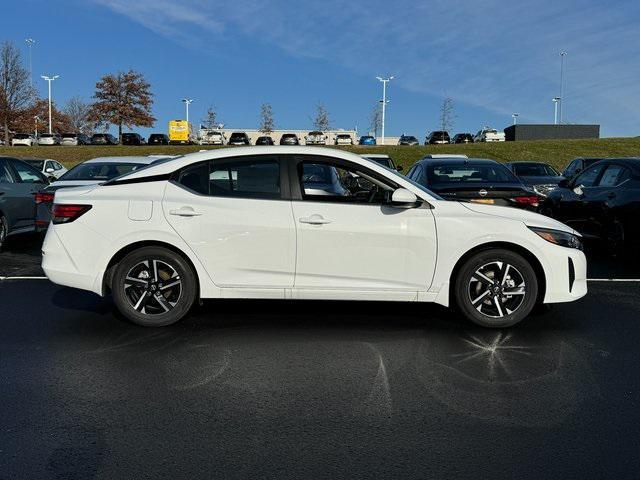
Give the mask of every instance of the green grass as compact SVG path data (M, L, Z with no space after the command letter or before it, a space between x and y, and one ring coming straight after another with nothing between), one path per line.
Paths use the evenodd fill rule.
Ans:
M547 162L559 169L563 168L569 160L579 156L592 157L640 156L640 138L608 138L610 139L527 141L496 143L482 143L465 145L409 146L357 146L340 148L358 153L388 153L398 165L402 165L406 169L423 156L430 153L456 153L465 154L470 157L489 158L504 162L515 160L534 160ZM89 146L67 147L62 146L46 147L8 147L0 146L0 156L53 158L60 161L69 167L88 159L103 156L116 156L162 154L184 154L214 147L191 146Z

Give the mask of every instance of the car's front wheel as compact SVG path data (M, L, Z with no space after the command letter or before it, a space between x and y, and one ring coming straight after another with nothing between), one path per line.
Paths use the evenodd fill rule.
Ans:
M503 249L491 249L479 252L466 260L459 271L454 283L454 294L456 305L466 318L483 327L499 328L511 326L523 320L531 311L536 303L538 292L538 282L534 269L526 259L517 253Z
M160 327L172 324L182 319L189 311L193 305L197 294L197 286L196 275L187 261L180 255L170 250L160 247L144 247L129 253L117 264L111 283L113 298L118 309L126 318L139 325Z

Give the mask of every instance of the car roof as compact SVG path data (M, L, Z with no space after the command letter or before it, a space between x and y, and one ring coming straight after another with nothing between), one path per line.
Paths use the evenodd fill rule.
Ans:
M385 158L390 158L390 156L386 154L363 154L359 155L362 156L364 158L371 158L369 159L376 158L382 158L387 159Z
M492 165L497 163L500 164L496 160L483 158L469 158L447 157L439 157L437 158L424 158L419 161L419 163L431 163L444 164L461 165L468 164L483 165L481 164Z
M464 159L468 159L468 155L458 154L429 154L424 156L421 160L430 159L434 159L453 158Z
M170 155L151 155L147 156L121 156L99 157L87 160L82 164L101 163L127 163L150 164L161 159L170 158L175 157Z
M549 163L540 161L519 160L508 162L504 164L509 165L540 165L538 164L546 165L550 165Z

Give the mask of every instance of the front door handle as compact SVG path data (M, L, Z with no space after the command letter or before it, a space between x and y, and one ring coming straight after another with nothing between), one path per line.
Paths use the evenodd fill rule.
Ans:
M197 212L191 207L186 207L186 206L179 209L170 210L169 213L171 215L186 217L191 217L203 215L201 213Z
M314 214L308 217L301 217L298 222L302 223L316 225L328 224L332 222L331 220L327 219L326 219L319 214Z

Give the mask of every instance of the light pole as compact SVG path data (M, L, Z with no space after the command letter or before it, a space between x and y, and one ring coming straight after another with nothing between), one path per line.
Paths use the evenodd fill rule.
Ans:
M554 124L557 125L558 125L558 105L561 101L561 97L554 97L552 100L554 104Z
M386 104L387 103L386 96L386 89L387 83L394 79L394 75L387 78L383 78L378 76L377 78L383 85L382 111L381 139L381 144L384 145L385 143L385 126Z
M37 139L38 135L38 122L40 121L40 117L37 115L34 116L35 128L35 136Z
M52 132L52 103L51 86L51 82L59 78L59 74L52 77L44 76L46 75L41 75L41 78L48 82L48 106L49 122L48 131L50 135Z
M32 47L36 42L35 40L31 38L27 38L25 41L28 46L29 54L29 65L30 81L30 85L33 86L32 67Z
M517 119L519 115L519 113L513 113L512 115L513 121L513 125L517 125Z
M561 59L560 78L560 85L559 106L559 122L561 125L563 120L562 105L563 98L564 80L564 59L567 54L565 51L561 51L559 55L560 55Z
M186 111L186 118L187 124L189 121L189 105L195 100L193 99L189 99L186 98L182 99L182 102L185 103Z

